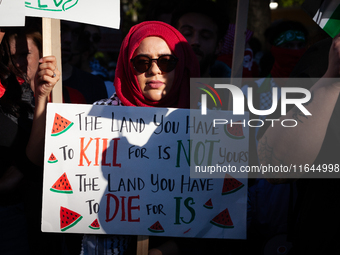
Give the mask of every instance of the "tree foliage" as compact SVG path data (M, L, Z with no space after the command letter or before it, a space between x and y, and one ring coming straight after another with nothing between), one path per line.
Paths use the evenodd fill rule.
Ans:
M305 1L303 0L279 0L278 2L280 7L284 7L282 8L289 7L296 7L301 6L301 4Z

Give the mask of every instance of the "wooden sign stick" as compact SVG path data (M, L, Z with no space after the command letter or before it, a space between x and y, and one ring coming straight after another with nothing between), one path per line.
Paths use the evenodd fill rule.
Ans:
M249 0L238 0L236 20L235 29L234 43L233 52L232 66L231 75L231 84L241 87L241 82L236 82L236 80L241 81L243 69L243 62L244 58L245 44L247 24L248 12L249 4ZM232 110L232 98L231 93L229 93L228 110Z
M60 73L62 69L61 58L61 54L60 23L60 19L42 18L42 31L43 39L42 37L43 45L43 56L55 55L57 62L57 67ZM60 79L53 89L52 94L52 103L62 103L62 76L61 74Z
M137 255L148 255L149 238L149 236L143 235L138 235L137 238Z

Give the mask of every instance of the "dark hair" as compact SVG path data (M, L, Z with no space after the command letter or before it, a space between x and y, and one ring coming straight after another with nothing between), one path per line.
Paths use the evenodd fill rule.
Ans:
M17 39L22 39L26 40L26 36L27 37L31 38L38 49L40 54L42 53L42 33L41 18L26 17L26 22L24 27L11 27L7 29L5 34L4 39L6 43L7 51L10 52L10 48L8 44L10 37L14 36L16 40ZM13 60L11 55L9 54L8 62L6 62L10 67L14 69L15 74L19 76L20 78L24 78L25 76L22 72L22 71L17 68L14 60Z
M0 78L2 85L6 88L6 92L0 99L0 111L6 114L12 115L16 118L23 116L28 117L30 113L33 113L33 109L31 105L27 102L22 100L22 90L21 86L17 80L15 75L11 72L5 63L8 63L9 57L9 53L8 49L9 49L8 43L4 37L4 39L0 46L0 50L1 54L0 59Z
M267 41L272 45L273 45L276 39L284 32L290 30L295 30L300 31L304 33L306 40L308 36L308 31L304 26L303 24L297 21L285 20L279 20L274 22L265 30L264 35Z
M34 42L39 50L39 52L42 52L42 33L41 18L38 18L26 17L26 22L24 27L12 27L7 29L5 35L8 38L13 35L18 36L29 35L30 37Z
M218 27L218 35L217 33L218 40L222 40L227 32L229 25L229 19L228 15L226 11L227 8L220 2L213 2L209 0L185 0L181 2L173 12L171 24L175 27L178 27L178 22L180 18L184 15L188 13L197 13L205 15L211 19Z
M0 77L2 85L6 88L6 92L0 99L0 109L3 113L11 115L17 118L21 116L28 117L30 113L33 113L33 109L30 102L24 101L22 97L22 87L17 80L16 75L18 75L23 78L22 72L14 66L11 57L9 43L8 38L12 35L19 32L26 31L29 33L34 30L38 29L39 30L38 26L33 29L32 24L33 19L26 19L26 27L10 28L6 29L6 33L0 46ZM19 71L15 74L11 72L8 66L9 62ZM41 39L39 44L36 45L41 48ZM35 20L34 23L39 24Z

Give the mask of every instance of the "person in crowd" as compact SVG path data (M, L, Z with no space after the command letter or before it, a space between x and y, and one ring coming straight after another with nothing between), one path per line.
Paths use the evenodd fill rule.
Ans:
M179 0L167 0L163 1L153 0L150 4L148 9L144 20L147 21L160 21L164 22L168 24L171 24L172 16L172 14L175 9L180 2Z
M99 50L99 45L101 41L102 36L100 27L95 25L85 24L83 28L82 36L89 39L84 39L90 41L90 50L86 51L86 52L82 59L81 69L99 77L104 81L107 91L108 96L110 96L115 92L115 88L112 85L112 81L109 74L107 59L108 61L108 56Z
M300 22L285 20L281 20L274 23L264 32L270 46L271 55L273 58L271 70L267 77L247 82L249 83L241 88L248 99L247 89L252 86L253 92L253 104L255 109L266 110L271 108L273 100L273 87L278 89L277 101L279 100L281 92L280 88L285 85L286 78L289 76L296 64L305 51L308 33L306 28ZM261 252L266 242L278 234L287 234L288 230L288 219L290 211L296 200L296 188L294 184L271 185L267 180L260 177L252 181L248 191L248 201L249 205L248 216L249 220L248 229L248 239L252 246L257 252ZM256 127L250 127L249 160L249 165L259 165L257 150L258 141L257 136L261 125L259 123ZM261 116L250 114L250 119L259 119L265 121L266 115Z
M100 62L96 57L100 55L102 56L101 59L103 63L104 56L102 52L98 52L99 48L99 44L101 40L101 30L99 26L92 25L88 24L82 24L73 31L73 32L78 35L78 45L70 62L74 66L82 70L97 76L101 78L105 81L109 81L109 75L107 70ZM110 81L110 87L112 84ZM107 95L114 94L112 93Z
M308 35L308 31L300 22L287 20L280 20L273 23L265 32L265 36L270 45L271 59L272 57L270 72L264 77L242 87L243 94L248 98L247 92L249 87L253 87L253 104L255 109L264 110L271 109L273 98L273 93L272 95L273 88L278 88L278 100L280 97L280 87L284 85L284 78L288 77L306 49L305 47L307 42ZM252 140L250 144L250 165L258 165L258 163L256 147L257 149L257 139L256 139L259 127L251 129L252 135L251 133ZM259 119L264 120L266 116L250 116L249 119Z
M221 62L217 63L216 59L220 51L223 44L223 39L228 29L229 24L229 20L228 16L225 12L225 7L208 0L200 0L198 1L184 1L178 5L172 14L171 24L181 32L193 49L199 61L201 77L230 77L230 68L225 64ZM216 62L217 68L222 71L218 73L214 72L214 66Z
M2 229L0 233L0 254L47 254L40 251L40 247L36 246L29 237L33 235L42 242L45 241L39 233L31 229L28 221L32 219L26 217L24 203L28 187L25 183L30 183L42 178L42 170L40 166L42 165L45 128L46 108L48 97L52 89L60 77L60 73L57 67L56 57L52 56L48 56L37 59L39 64L33 76L34 80L35 97L34 98L29 85L24 79L24 75L18 76L12 72L8 65L11 61L8 38L4 38L6 32L1 28L0 37L1 47L0 62L0 119L1 123L0 128L0 163L0 215ZM31 206L35 206L34 199Z
M339 181L336 177L331 179L328 174L340 164L338 155L339 149L338 132L339 112L339 97L340 89L339 85L340 67L340 34L333 38L328 38L311 46L301 59L292 73L293 77L309 78L301 80L297 87L308 88L312 96L310 100L303 105L312 115L304 115L296 106L289 107L287 115L282 117L296 120L298 125L291 129L285 129L278 126L273 128L265 127L260 130L258 151L260 163L268 165L301 165L306 167L327 165L327 169L318 176L318 171L311 171L309 175L304 172L298 175L292 176L279 174L268 176L270 182L275 184L295 182L298 189L298 195L295 210L291 222L292 226L291 237L293 244L292 254L336 254L340 252L337 242L339 235L337 228L340 224L336 212L337 205L339 198ZM323 219L323 224L314 225L314 214ZM279 113L274 113L272 117L281 118ZM312 77L318 78L316 82Z
M41 19L35 18L27 18L25 27L13 27L7 30L6 37L8 37L9 44L11 56L12 61L10 63L10 67L13 72L18 74L18 76L23 75L24 80L29 84L34 94L34 87L35 89L34 80L35 74L38 69L39 64L39 60L42 55L42 42ZM77 90L67 86L63 86L63 99L64 103L72 103L85 104L86 102L84 96Z
M82 55L86 52L91 50L91 44L89 36L85 36L83 32L83 25L79 23L67 21L61 21L61 43L63 76L62 77L64 85L80 91L83 95L87 103L90 104L100 99L108 97L106 86L104 82L101 78L86 71L81 70Z
M253 35L253 31L246 29L245 36L245 47L243 64L242 77L246 78L249 77L258 77L259 73L257 61L256 63L255 59L255 55L256 53L251 46L251 40L254 39ZM235 31L235 24L229 24L228 30L224 38L224 42L222 46L219 54L217 60L225 63L232 68L233 54L234 47Z
M155 21L147 21L133 26L123 41L118 59L115 79L114 81L116 93L108 99L104 99L94 103L100 105L115 105L149 107L165 107L190 108L190 99L189 95L190 87L190 77L199 77L199 64L192 49L183 36L174 28L166 23ZM115 236L85 235L83 241L83 254L89 254L96 249L97 254L103 254L107 252L110 254L125 254L131 244L129 236ZM176 255L177 246L166 243L162 247L168 247L162 252L166 251ZM169 249L173 249L172 253Z

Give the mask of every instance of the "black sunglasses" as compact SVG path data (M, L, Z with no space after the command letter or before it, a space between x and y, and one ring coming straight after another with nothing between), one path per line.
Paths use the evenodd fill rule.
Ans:
M150 68L152 64L152 61L157 61L157 64L160 70L164 72L170 72L175 69L176 65L178 61L178 58L172 55L163 55L161 56L157 59L152 59L145 55L138 55L132 59L131 60L132 63L134 68L137 72L142 73L147 72Z

